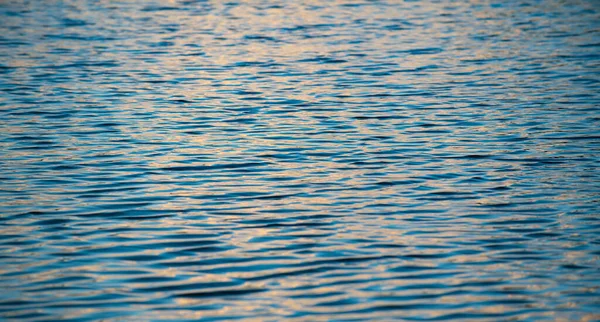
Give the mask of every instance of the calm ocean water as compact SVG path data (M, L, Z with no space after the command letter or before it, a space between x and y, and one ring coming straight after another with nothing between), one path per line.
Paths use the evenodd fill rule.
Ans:
M77 0L47 1L3 0L0 7L0 316L8 321L165 321L169 320L336 321L393 320L418 321L599 321L600 299L600 3L596 0L501 1L299 0L147 1Z

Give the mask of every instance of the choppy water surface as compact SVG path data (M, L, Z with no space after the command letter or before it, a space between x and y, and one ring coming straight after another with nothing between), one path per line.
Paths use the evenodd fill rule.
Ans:
M507 321L512 320L597 320L600 301L600 7L597 1L419 2L383 1L99 1L2 1L0 8L0 154L0 315L9 320L230 320L237 319L317 321L382 319Z

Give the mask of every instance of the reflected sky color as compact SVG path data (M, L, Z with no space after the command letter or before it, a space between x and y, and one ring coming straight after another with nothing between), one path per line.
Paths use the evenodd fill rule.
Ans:
M596 1L434 1L83 1L17 1L0 3L0 289L0 317L17 321L223 320L294 321L368 320L447 321L591 321L598 320L599 192L600 13Z

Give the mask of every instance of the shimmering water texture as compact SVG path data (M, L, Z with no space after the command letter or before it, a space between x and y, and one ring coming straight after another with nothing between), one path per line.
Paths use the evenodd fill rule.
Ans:
M412 321L600 321L600 2L596 1L428 1L424 2L331 0L163 1L108 0L6 1L0 3L0 318L9 321L165 321L169 320L336 321L395 320Z

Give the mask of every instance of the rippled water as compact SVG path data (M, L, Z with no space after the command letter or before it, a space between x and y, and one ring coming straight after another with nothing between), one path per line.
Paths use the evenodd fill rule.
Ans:
M448 1L424 2L331 0L267 1L16 1L0 3L0 290L0 316L9 320L231 320L236 319L317 321L381 319L487 321L599 320L600 294L600 7L598 1Z

